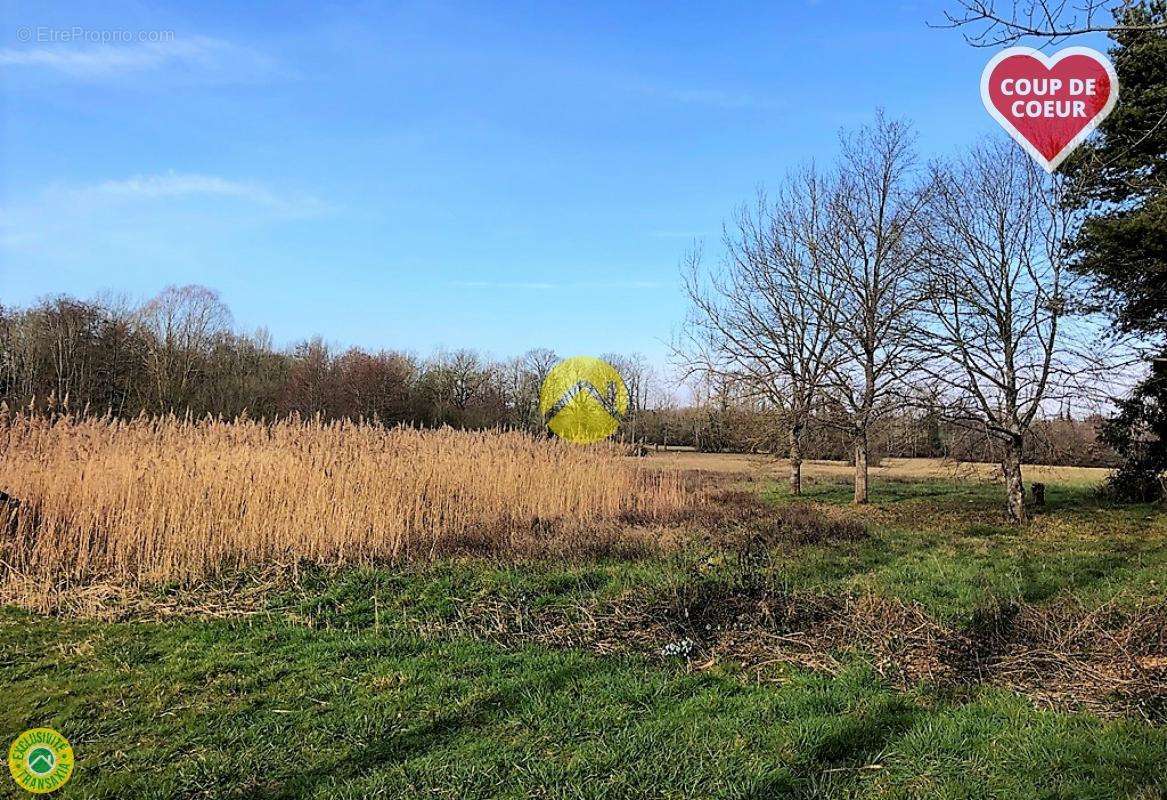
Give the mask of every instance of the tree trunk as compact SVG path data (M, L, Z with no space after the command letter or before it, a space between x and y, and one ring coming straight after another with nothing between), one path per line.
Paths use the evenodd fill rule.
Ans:
M866 433L862 433L854 440L854 464L855 468L854 479L854 488L853 503L858 504L866 504L868 500L868 441Z
M791 495L801 495L801 476L802 454L801 427L792 425L789 435L790 489Z
M1017 524L1023 524L1026 520L1026 514L1024 504L1024 489L1021 466L1022 454L1022 440L1020 436L1011 436L1006 440L1005 455L1002 465L1002 471L1006 486L1008 501L1008 510L1011 521Z

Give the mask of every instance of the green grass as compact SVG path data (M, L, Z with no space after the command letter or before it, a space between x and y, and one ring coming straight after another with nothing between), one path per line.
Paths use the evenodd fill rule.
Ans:
M1004 600L1042 603L1067 598L1092 606L1116 599L1120 604L1159 599L1167 595L1167 517L1152 505L1113 505L1096 500L1089 486L1050 485L1047 506L1028 527L1017 528L1004 521L1000 486L985 482L928 481L875 484L871 508L854 511L870 520L871 538L855 542L833 542L779 555L776 566L792 585L813 589L866 591L918 602L938 617L959 621L968 619L978 608ZM819 482L808 487L803 498L825 504L846 505L851 498L848 484ZM767 493L776 503L789 501L782 486L772 487Z
M749 685L724 675L694 675L631 658L525 648L509 651L471 640L425 641L395 629L313 630L274 619L263 624L189 622L100 624L51 622L9 612L0 631L5 687L0 729L13 734L26 726L50 724L70 737L79 759L73 780L58 796L104 798L649 797L1154 797L1166 790L1167 732L1134 723L1034 711L1024 699L986 689L967 702L947 704L920 692L901 694L886 688L860 665L835 679L793 672L780 684Z
M506 564L465 561L407 570L376 569L307 573L298 585L270 596L270 613L241 621L100 622L43 618L12 610L0 611L0 733L9 741L28 726L51 725L71 739L79 763L61 798L313 798L418 797L677 798L863 797L878 798L1157 798L1167 796L1167 729L1132 719L1104 721L1090 715L1039 711L1024 697L982 685L958 696L921 686L904 693L887 685L857 657L836 677L776 667L758 684L726 669L691 674L683 661L497 644L456 636L421 637L419 623L447 619L475 596L498 595L545 609L613 599L630 590L668 592L714 552L697 551L633 562ZM1000 524L998 488L985 484L877 484L872 508L856 510L872 526L871 538L775 551L769 577L795 588L869 591L918 601L936 615L961 621L993 599L1016 598L1034 602L1162 599L1167 563L1163 515L1148 506L1100 506L1083 487L1050 487L1050 508L1031 528L1017 531ZM808 487L816 503L846 504L846 486L821 482ZM0 786L20 797L5 776Z

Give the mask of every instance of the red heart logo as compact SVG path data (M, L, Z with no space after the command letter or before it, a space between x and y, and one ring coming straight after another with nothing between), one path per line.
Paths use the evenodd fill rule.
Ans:
M987 110L1048 172L1052 172L1105 118L1114 107L1118 96L1118 80L1112 65L1105 55L1089 48L1079 47L1066 48L1050 56L1031 48L1014 46L998 54L985 66L981 81L982 99Z

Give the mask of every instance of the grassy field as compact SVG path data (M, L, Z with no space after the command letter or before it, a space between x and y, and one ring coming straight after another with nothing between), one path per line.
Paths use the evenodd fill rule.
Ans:
M761 479L785 480L788 476L788 461L764 455L731 453L704 453L683 449L651 452L645 463L667 469L696 470L755 477ZM956 462L930 458L885 458L878 464L871 465L869 470L872 480L894 481L945 480L955 482L970 478L992 480L1000 476L1000 465L974 462ZM1105 480L1110 471L1101 468L1028 465L1025 469L1026 479L1076 486L1095 485ZM845 462L808 460L803 465L804 480L811 483L818 481L835 482L852 476L852 466Z
M1049 504L1024 530L1005 524L1000 486L972 474L934 474L943 464L893 463L873 475L873 505L853 509L843 465L812 465L807 502L795 502L752 457L659 454L646 463L716 473L698 511L670 529L675 545L631 553L609 551L564 557L455 554L388 565L303 564L292 574L254 568L201 583L169 582L118 593L101 586L51 617L11 607L0 612L0 730L9 738L30 725L53 725L72 740L79 766L60 797L147 798L583 797L1156 798L1167 796L1167 636L1163 582L1167 577L1167 517L1156 506L1103 504L1091 491L1098 474L1076 470L1048 472Z

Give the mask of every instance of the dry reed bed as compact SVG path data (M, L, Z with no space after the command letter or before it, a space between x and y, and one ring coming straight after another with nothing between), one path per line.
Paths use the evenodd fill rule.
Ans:
M0 489L19 501L1 506L0 581L57 589L101 580L139 584L188 583L241 569L305 561L339 565L419 559L466 549L504 552L546 547L550 538L566 539L553 549L571 549L607 523L626 516L645 521L674 516L690 502L691 494L677 473L646 469L610 448L584 448L513 432L393 429L358 423L290 420L277 423L143 418L131 421L66 417L55 420L20 415L0 420Z

